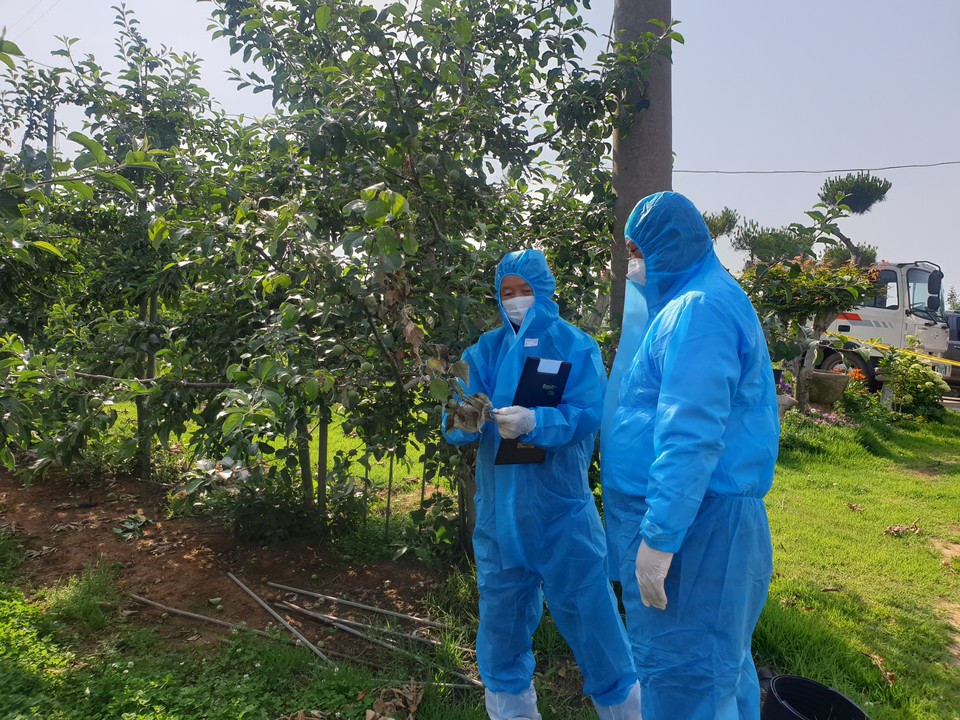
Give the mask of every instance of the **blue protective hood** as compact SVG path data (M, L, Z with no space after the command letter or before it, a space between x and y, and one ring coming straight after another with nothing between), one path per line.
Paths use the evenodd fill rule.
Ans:
M625 226L625 238L635 244L642 252L645 260L647 279L643 293L651 307L658 306L670 298L672 292L685 282L691 271L697 268L710 253L713 247L713 241L701 214L691 201L681 194L672 192L662 192L648 196L640 201L631 213Z
M515 275L520 277L530 285L533 290L535 302L524 321L524 326L530 325L533 317L552 320L559 316L559 308L553 299L556 288L556 281L550 270L545 257L539 250L528 249L507 253L497 267L495 277L495 289L497 302L504 325L510 326L510 322L504 310L500 296L501 283L506 275Z
M750 650L750 639L767 597L772 568L772 549L764 499L774 479L780 429L769 354L757 313L744 291L717 258L708 229L695 205L681 195L667 191L641 199L626 223L625 234L644 254L648 280L644 286L634 285L625 297L624 328L608 391L601 436L603 499L611 574L622 582L622 596L642 690L642 713L645 718L759 718L760 690ZM668 603L664 610L646 606L636 577L638 550L642 542L654 550L675 554L663 584ZM631 309L640 320L627 323Z

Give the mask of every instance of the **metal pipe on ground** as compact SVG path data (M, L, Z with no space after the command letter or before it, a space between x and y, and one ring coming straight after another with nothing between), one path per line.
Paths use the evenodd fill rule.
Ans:
M333 623L341 623L359 629L368 630L404 639L411 640L441 648L444 644L431 638L396 631L352 620L310 610L296 605L287 601L283 601L288 605L309 616ZM456 650L464 653L475 654L474 649L456 646Z
M285 619L231 573L227 573L228 577L289 631L302 642L316 655L324 661L332 665L335 664L301 633Z
M277 603L277 606L292 610L325 622L333 627L352 635L415 660L430 667L437 667L422 657L392 644L369 636L342 623L324 619L321 614L312 612L288 602ZM484 688L482 683L458 672L440 667L440 669L463 680L474 688Z
M288 586L271 582L265 583L272 588L298 593L317 598L327 600L354 607L424 624L446 630L453 630L448 625L410 615L405 614L379 608L308 590Z

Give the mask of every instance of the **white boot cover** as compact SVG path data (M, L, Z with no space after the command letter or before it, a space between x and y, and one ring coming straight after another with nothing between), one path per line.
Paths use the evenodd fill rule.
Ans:
M614 706L604 707L594 703L595 709L600 720L642 720L641 711L641 689L638 681L632 688L626 700L619 704Z
M532 683L529 688L518 694L493 692L489 690L485 690L485 702L488 715L491 720L543 720L538 712L536 703L537 699L535 690Z

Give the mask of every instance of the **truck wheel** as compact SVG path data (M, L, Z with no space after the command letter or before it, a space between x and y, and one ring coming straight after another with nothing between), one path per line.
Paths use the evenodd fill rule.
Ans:
M860 354L856 352L834 352L826 357L819 367L820 370L831 371L837 368L854 368L859 370L866 376L868 386L872 387L875 382L874 374L874 370Z

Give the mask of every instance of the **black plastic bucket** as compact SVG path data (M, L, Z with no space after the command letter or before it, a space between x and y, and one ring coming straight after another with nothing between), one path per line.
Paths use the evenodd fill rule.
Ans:
M777 675L770 679L761 713L761 720L870 720L869 716L853 702L839 692L812 680L797 676L787 675Z

